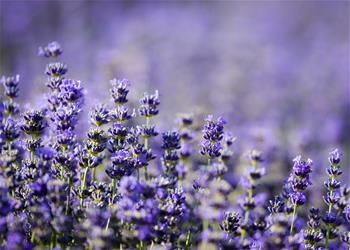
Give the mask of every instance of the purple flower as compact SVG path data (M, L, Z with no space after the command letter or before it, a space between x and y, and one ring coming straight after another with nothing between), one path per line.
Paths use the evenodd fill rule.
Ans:
M50 57L57 57L62 54L63 51L60 44L58 42L54 41L49 43L48 44L48 45L44 47L39 47L39 51L38 54L39 56Z
M9 99L13 99L17 97L18 97L19 89L18 82L19 84L19 75L15 75L17 76L8 77L2 76L1 80L0 78L1 85L2 83L5 89L5 94Z
M308 159L307 161L302 160L301 157L302 156L298 156L292 161L294 162L293 169L295 176L297 176L301 178L306 178L312 171L312 164L313 164L312 160Z
M341 154L338 149L335 149L329 153L329 158L328 158L330 163L333 165L337 165L339 164L341 159L340 158Z
M113 99L114 103L118 104L118 105L126 103L128 101L127 96L129 89L130 84L129 80L125 79L119 80L114 79L112 80L111 81L112 87L110 91Z
M200 153L205 156L209 158L209 159L213 159L219 157L221 154L222 146L220 142L212 143L208 141L202 141L201 145L201 149Z
M141 104L139 108L139 112L141 116L151 117L156 115L159 113L158 106L160 103L158 92L156 89L155 94L151 95L150 95L146 93L144 95L140 100L140 104Z
M110 118L110 113L108 109L105 105L100 105L96 107L95 107L91 113L91 123L98 127L100 126L108 123Z
M204 139L209 141L214 142L221 141L223 137L224 127L225 123L226 123L222 117L219 117L216 121L214 120L212 115L209 115L205 121L206 121L206 123L203 130L204 136L203 134Z
M162 134L163 142L162 148L166 150L173 150L178 149L181 147L180 144L180 136L178 132L174 131L170 132L167 132Z
M39 110L31 110L26 112L23 116L24 121L23 122L21 126L21 130L23 130L26 134L38 136L43 133L44 130L47 126L47 122L45 118L45 114L43 111Z
M57 63L51 63L47 65L45 72L48 76L54 77L58 77L62 76L66 74L68 70L67 69L67 65L64 64L59 62L55 62Z

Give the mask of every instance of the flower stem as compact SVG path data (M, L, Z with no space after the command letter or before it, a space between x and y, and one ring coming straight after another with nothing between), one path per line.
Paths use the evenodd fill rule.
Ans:
M54 248L56 245L56 233L54 230L51 234L50 247L50 249L54 249Z
M149 148L149 140L148 138L144 138L144 145L146 150L150 149ZM147 166L145 166L144 169L145 180L148 180L148 175ZM150 117L147 117L146 115L146 127L149 128L150 124Z
M191 236L191 232L192 231L188 230L186 238L186 249L190 249L189 246L190 248Z
M95 181L96 179L96 169L98 167L95 167L94 169L93 167L92 174L92 181Z
M114 177L112 180L112 198L111 196L112 200L111 198L111 203L112 205L115 196L116 190L116 180Z
M297 205L295 202L293 209L292 221L290 229L290 235L294 234L293 233L294 228L294 224L297 212Z
M66 215L70 214L69 213L70 207L70 200L71 184L71 177L69 174L68 179L68 187L67 196L66 211Z
M146 150L148 150L149 147L148 142L148 138L145 138L144 141L144 145ZM145 180L148 180L148 175L147 166L145 166L144 169Z
M327 249L329 245L330 230L329 226L327 226L326 235L325 244L325 248ZM333 204L331 203L329 203L328 214L330 214L331 213ZM333 191L330 191L329 196L332 197L333 197Z
M86 183L87 176L89 169L90 168L86 167L84 174L82 183L81 188L82 195L84 195L83 192L85 191ZM81 197L80 204L82 207L84 203L84 197Z

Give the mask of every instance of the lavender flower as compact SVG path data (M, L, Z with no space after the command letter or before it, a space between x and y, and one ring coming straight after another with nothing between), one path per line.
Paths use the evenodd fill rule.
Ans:
M290 202L293 206L293 214L292 221L290 229L290 234L293 235L294 225L295 219L297 215L297 208L303 205L306 201L305 190L311 183L309 175L312 171L312 160L308 159L307 161L301 160L301 156L297 156L294 160L293 170L288 180L288 184L290 188L288 196Z
M223 139L224 127L225 122L222 117L218 117L217 121L213 120L213 116L211 114L205 121L206 121L206 123L203 130L203 136L204 140L201 143L201 154L207 157L208 159L208 165L210 165L212 159L218 158L221 154L222 147L221 140Z
M331 233L336 231L337 222L336 224L337 216L332 213L333 206L334 206L339 202L340 198L338 191L340 187L340 182L336 178L342 174L339 163L340 163L340 153L338 149L334 149L334 150L330 152L328 160L330 164L327 169L328 179L324 184L328 191L326 197L324 197L324 201L328 206L328 212L324 220L326 226L325 243L325 247L328 248L329 244L329 239L331 239ZM336 232L332 234L336 237Z
M8 100L4 102L5 112L6 116L11 116L15 115L19 113L19 109L18 104L13 100L18 97L19 93L19 75L15 75L17 76L8 77L2 76L0 80L4 87L4 93Z
M39 56L50 57L57 57L63 53L61 46L58 42L54 41L49 43L48 44L48 45L44 47L39 47L39 51L38 54Z
M150 138L158 135L158 131L156 133L155 126L150 124L150 118L158 114L159 112L158 107L160 103L158 92L156 90L154 95L149 95L145 92L144 95L140 100L139 114L145 117L146 118L146 122L147 123L142 126L138 127L138 128L141 132L141 134L144 139L144 143L145 149L149 152L150 156L152 154L149 148L149 140ZM145 179L148 180L148 174L147 165L146 167L145 165L144 170Z
M5 89L5 94L9 99L13 99L18 97L19 89L18 82L19 84L19 75L15 75L17 76L8 77L2 76L2 78L0 80L3 85Z
M320 214L320 210L315 208L311 208L310 211L309 220L306 227L303 232L304 236L304 240L305 248L308 249L317 249L317 248L324 237L320 227L320 222L321 216L318 214Z
M178 121L178 127L167 131L160 121L150 120L159 113L159 93L146 94L141 98L138 114L146 119L141 123L132 119L136 113L127 107L130 84L128 80L112 80L111 96L113 103L102 103L94 107L84 122L91 125L86 131L80 119L84 106L85 92L80 81L66 78L67 66L60 62L52 62L46 67L48 94L47 107L25 110L21 116L17 116L21 106L16 102L20 92L18 76L0 78L5 90L0 104L0 249L66 248L107 249L144 249L148 248L185 249L209 248L232 249L342 249L350 245L349 224L350 218L349 187L341 185L341 152L335 149L330 153L327 171L328 178L324 183L327 190L324 200L328 207L326 214L322 217L322 210L313 207L308 211L300 208L306 204L314 205L305 193L311 184L310 177L313 167L311 160L302 160L300 156L295 158L292 171L279 194L271 198L277 190L280 180L274 176L260 182L267 172L262 163L266 159L274 167L284 163L284 159L278 158L283 149L278 147L273 150L266 148L260 137L253 143L266 150L263 157L260 151L251 149L241 188L236 186L236 179L226 173L236 174L236 165L240 165L239 152L252 142L243 137L237 148L237 156L232 160L232 148L235 138L227 132L223 118L214 119L211 115L206 120L201 134L201 124L191 115L182 115ZM56 41L38 49L41 56L56 59L64 51ZM200 144L200 153L195 154L194 145ZM159 134L158 127L167 132L161 133L161 138L154 138ZM144 168L144 177L140 175L140 168ZM203 155L209 163L203 165Z
M127 95L129 91L130 82L126 79L118 80L114 79L112 80L111 81L112 87L110 91L113 99L114 103L118 105L122 105L128 101L127 96Z

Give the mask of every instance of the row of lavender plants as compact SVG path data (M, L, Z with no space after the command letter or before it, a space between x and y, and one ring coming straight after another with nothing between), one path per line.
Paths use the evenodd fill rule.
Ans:
M312 160L297 156L293 161L293 167L280 190L280 194L266 199L259 190L259 184L266 174L262 152L252 149L249 153L249 166L237 185L227 181L227 173L233 153L232 149L235 139L225 128L225 119L209 116L204 122L203 129L198 131L193 125L193 118L189 115L180 116L178 129L160 133L154 118L159 112L160 99L157 91L153 94L144 93L137 111L128 108L128 96L130 84L128 80L112 80L110 92L112 102L96 106L90 113L90 127L82 140L78 132L78 120L88 120L81 116L85 97L82 85L79 81L66 78L67 66L60 62L52 62L46 68L48 93L45 108L25 110L15 101L19 94L19 76L0 78L4 88L4 98L0 103L0 164L0 249L172 249L345 249L350 246L350 207L349 200L350 188L340 182L338 177L342 174L340 153L336 148L329 155L323 194L316 194L324 201L326 209L313 207L308 198L313 166ZM38 50L40 55L57 61L63 50L56 41ZM158 147L155 137L161 137L162 145ZM142 124L136 125L137 118Z

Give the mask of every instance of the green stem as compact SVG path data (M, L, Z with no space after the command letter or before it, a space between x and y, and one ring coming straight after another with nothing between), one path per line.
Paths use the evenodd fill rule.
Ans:
M149 140L148 138L144 138L144 145L146 150L150 149L149 148ZM147 166L144 167L145 180L148 180L148 175ZM146 127L149 128L150 124L150 117L147 117L146 115Z
M50 245L50 249L52 250L56 245L56 233L54 230L51 235Z
M71 177L69 174L68 179L68 189L67 196L66 211L66 215L70 214L69 213L70 207L70 200L71 184Z
M113 203L114 198L116 191L116 185L117 181L116 178L113 178L112 181L112 194L111 199L109 203L110 207ZM111 220L110 216L107 221L107 223L105 229L106 230L108 230L110 222L110 218Z
M113 202L116 191L116 180L114 177L112 180L112 196L111 199L112 197L111 202L112 204Z
M209 227L209 223L207 219L204 219L203 222L203 231L209 230L208 229Z
M327 226L326 235L325 244L325 248L327 249L329 245L330 229L328 225ZM331 203L329 203L328 214L330 214L331 213L333 204ZM333 197L333 191L330 191L330 192L329 196L332 197Z
M148 150L149 146L148 141L149 143L148 138L145 138L144 141L144 145L146 150ZM144 169L145 180L148 180L148 173L147 166L145 166Z
M191 232L189 229L187 234L186 241L186 249L189 249L191 238Z
M92 174L92 181L94 182L96 179L96 169L98 167L95 167L94 169L93 167Z
M290 235L294 234L293 233L294 228L294 224L297 212L297 204L295 203L293 207L292 223L291 224L290 231Z
M31 238L31 242L34 243L35 243L35 232L32 232Z
M250 211L248 209L245 213L245 215L243 225L246 225L248 223ZM246 232L246 230L242 228L241 237L241 243L243 243L245 238Z
M84 173L83 180L81 186L81 188L82 196L84 191L85 191L86 183L87 176L89 169L87 166ZM83 207L84 201L84 197L81 197L80 203L81 207Z

